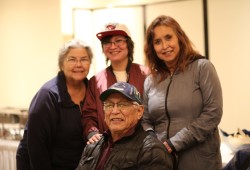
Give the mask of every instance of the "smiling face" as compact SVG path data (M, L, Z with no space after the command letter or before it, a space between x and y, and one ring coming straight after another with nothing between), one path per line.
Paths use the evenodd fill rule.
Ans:
M159 58L164 61L166 65L170 68L175 66L178 60L178 56L180 51L180 49L177 36L176 35L172 28L164 25L158 25L160 26L156 26L153 31L154 31L153 45L156 53L158 57Z
M113 139L114 140L122 136L127 133L130 129L136 125L142 116L144 110L142 105L136 105L132 104L132 101L128 100L125 96L120 93L114 93L109 96L104 102L113 103L127 102L131 103L125 108L127 109L119 109L116 104L113 110L107 111L106 109L105 114L105 120L104 120L108 127L111 132Z
M105 43L112 42L120 42L118 43L112 43L111 46L106 47L103 43L103 51L107 58L112 62L118 62L127 61L128 59L128 49L126 39L127 38L121 35L116 35L118 36L112 36L108 42Z
M77 82L82 82L82 81L88 74L90 66L90 59L87 52L85 48L71 48L67 54L64 60L62 69L64 72L66 79L66 81Z

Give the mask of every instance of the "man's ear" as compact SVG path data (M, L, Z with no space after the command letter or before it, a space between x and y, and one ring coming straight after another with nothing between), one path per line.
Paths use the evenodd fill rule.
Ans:
M139 105L138 107L137 105L137 112L138 120L141 119L142 116L144 112L144 106L143 105Z

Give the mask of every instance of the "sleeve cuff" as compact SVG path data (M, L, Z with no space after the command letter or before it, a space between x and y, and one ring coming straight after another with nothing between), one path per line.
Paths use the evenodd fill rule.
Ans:
M176 150L174 146L171 142L170 140L166 140L166 141L171 148L173 152L176 152Z

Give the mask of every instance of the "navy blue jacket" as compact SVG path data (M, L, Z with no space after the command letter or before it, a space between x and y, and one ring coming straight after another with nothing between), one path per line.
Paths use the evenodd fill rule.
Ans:
M79 106L73 102L67 90L64 73L61 70L56 77L44 84L34 97L29 108L29 116L23 138L20 142L17 152L16 158L17 160L17 170L27 170L31 169L40 170L72 170L76 168L79 162L83 150L85 146L85 142L82 136L83 132L81 124L81 111ZM87 86L87 78L83 81Z
M243 149L236 152L234 156L229 162L223 169L224 170L250 170L250 148L245 148L247 149Z

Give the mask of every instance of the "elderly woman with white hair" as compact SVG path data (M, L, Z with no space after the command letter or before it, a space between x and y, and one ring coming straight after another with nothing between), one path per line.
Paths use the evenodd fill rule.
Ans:
M29 110L29 116L27 124L25 128L24 136L19 145L16 156L17 162L17 170L27 170L31 169L40 170L71 170L76 168L86 143L82 135L81 117L82 113L81 108L85 100L85 96L88 82L87 77L93 55L89 46L79 40L74 39L67 42L60 48L58 62L60 71L58 72L57 76L45 83L35 95L31 103Z

